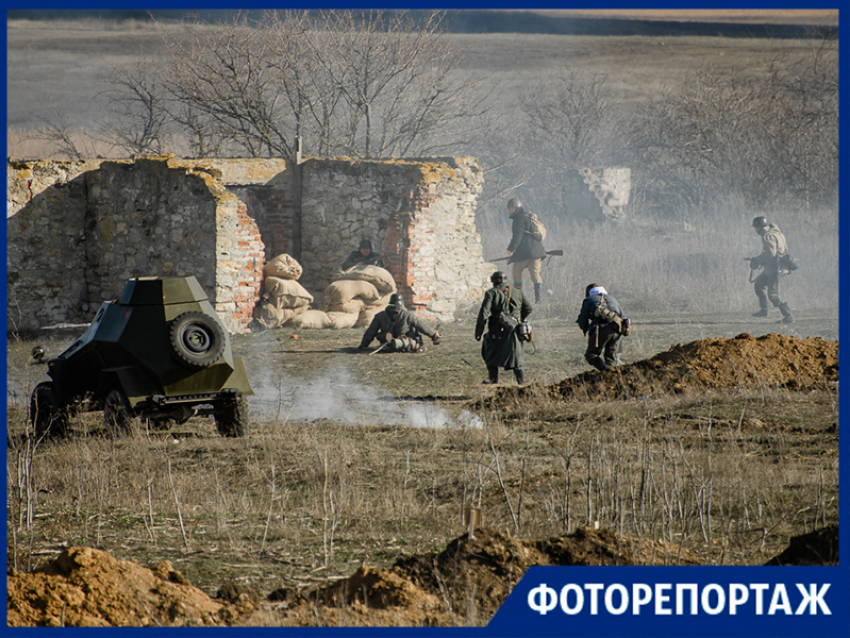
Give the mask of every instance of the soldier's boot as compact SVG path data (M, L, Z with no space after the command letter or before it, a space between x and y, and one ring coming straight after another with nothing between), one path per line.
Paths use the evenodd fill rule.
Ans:
M535 283L534 285L535 303L539 304L542 303L541 293L542 291L542 284L539 284Z
M778 323L788 324L796 322L791 311L786 302L782 302L778 307L778 308L784 317Z
M591 365L600 371L604 371L608 369L602 357L598 355L585 355L585 360Z
M768 317L768 300L766 295L758 295L760 310L752 315L754 317Z
M524 370L520 368L516 368L518 369L514 369L515 378L518 385L521 385L525 383L525 377Z
M483 382L485 384L498 384L498 367L492 366L487 366L488 374L489 379Z

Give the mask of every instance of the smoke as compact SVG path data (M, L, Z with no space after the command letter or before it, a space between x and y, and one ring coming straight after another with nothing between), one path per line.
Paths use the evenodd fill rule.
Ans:
M348 369L340 368L314 379L292 378L282 375L276 380L269 380L268 375L250 374L255 395L249 398L252 419L301 422L327 421L348 425L397 425L421 428L463 428L478 429L484 425L479 417L466 410L462 410L454 416L446 409L426 402L396 399L386 390L365 386L353 380Z

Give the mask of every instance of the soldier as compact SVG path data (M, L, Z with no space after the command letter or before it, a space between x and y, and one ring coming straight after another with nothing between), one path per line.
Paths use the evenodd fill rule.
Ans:
M779 293L779 283L782 272L780 268L780 260L787 252L786 238L777 225L769 222L764 216L758 216L753 219L752 226L761 237L762 243L762 253L755 257L749 258L751 272L763 267L763 272L759 274L753 282L755 293L758 297L760 309L751 316L758 317L768 317L768 300L781 311L783 318L778 322L789 324L795 321L791 311L787 303L781 301Z
M363 239L360 243L358 249L351 252L341 266L342 270L347 270L356 265L374 265L383 267L383 262L380 254L373 252L371 241L367 239Z
M386 309L376 314L366 331L359 346L360 351L366 349L375 338L382 343L381 350L385 352L407 352L424 351L422 334L430 337L434 345L440 344L440 336L438 332L408 310L404 308L402 294L395 293L390 296L388 305Z
M500 367L506 370L513 370L517 383L521 384L525 382L524 368L524 353L519 335L516 329L520 321L524 321L532 311L532 307L519 287L512 287L507 284L507 276L504 272L496 271L491 276L492 288L486 292L478 316L475 331L476 340L484 339L482 345L482 356L487 367L489 378L483 383L498 384L498 372Z
M512 265L512 271L514 286L522 288L522 274L525 269L529 270L530 277L534 285L535 303L541 303L542 282L541 271L542 260L547 254L541 240L533 233L532 226L531 214L525 210L519 198L513 198L508 201L507 205L509 216L512 221L512 238L506 252L510 255L508 263Z
M602 372L619 364L620 334L627 336L631 333L631 322L624 317L621 309L615 298L607 293L605 288L595 283L586 286L586 293L577 322L580 328L589 339L585 355L586 361Z

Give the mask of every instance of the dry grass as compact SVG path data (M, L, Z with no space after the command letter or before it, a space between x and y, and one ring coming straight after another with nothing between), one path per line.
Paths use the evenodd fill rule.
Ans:
M285 413L253 420L246 438L222 439L211 423L195 418L171 433L141 431L118 441L104 436L99 413L75 419L76 435L66 440L33 442L26 438L25 410L11 406L7 455L9 565L28 570L66 545L92 545L148 566L167 558L196 585L213 595L225 580L248 584L266 594L280 587L305 586L352 574L361 563L388 567L402 554L436 551L464 532L460 516L465 505L481 505L486 527L522 538L547 538L596 522L627 536L665 540L697 555L704 564L761 564L784 549L789 537L837 521L838 457L838 397L828 391L796 393L766 386L749 390L658 396L643 400L589 402L542 399L477 410L473 420L461 418L487 392L479 384L482 371L468 321L444 326L444 344L421 355L357 355L346 352L359 331L317 331L302 334L297 352L284 330L235 338L236 351L262 350L266 357L252 357L250 373L255 385L275 374L272 362L291 379L320 378L320 371L348 365L347 388L332 384L321 398L326 404L381 388L386 397L374 402L419 409L444 410L449 419L442 427L412 427L413 418L389 424L347 399L348 422L287 418ZM559 331L558 322L546 322L550 346L563 339L560 351L529 356L528 369L537 380L587 368L566 353L580 350L581 336ZM21 380L21 392L39 379L21 363L32 342L10 342L10 376ZM411 379L420 379L419 397L441 395L454 400L395 401L392 397L411 394ZM657 345L669 336L669 328L646 323L644 339ZM298 387L283 384L284 404ZM684 327L683 338L699 328Z

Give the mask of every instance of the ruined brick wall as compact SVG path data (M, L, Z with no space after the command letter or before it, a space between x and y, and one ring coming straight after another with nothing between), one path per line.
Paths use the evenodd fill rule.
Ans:
M100 167L97 161L7 163L7 330L32 330L49 323L89 321L82 306L88 299L86 289L86 232L87 198L85 174Z
M304 268L301 282L321 303L321 295L350 251L366 236L383 253L407 303L422 316L449 320L460 302L481 298L493 265L483 263L481 244L474 223L475 202L483 182L482 172L474 158L366 161L308 159L298 168L281 159L183 160L170 155L127 160L8 162L7 198L9 330L28 331L56 323L90 321L102 301L117 296L128 279L136 276L195 275L231 333L246 331L260 292L263 263L284 252L296 258Z
M260 286L264 254L256 225L235 196L224 188L213 170L167 156L128 161L9 163L7 188L8 308L7 330L31 331L54 323L90 321L102 301L117 297L128 279L139 276L195 275L231 332L246 330Z
M422 316L443 320L451 319L460 301L481 298L493 267L483 262L481 243L474 224L475 201L483 185L482 171L474 158L431 158L420 160L308 160L302 166L302 264L305 268L301 281L314 295L321 295L348 254L357 247L361 239L370 239L375 250L383 255L386 268L393 276L408 306Z

